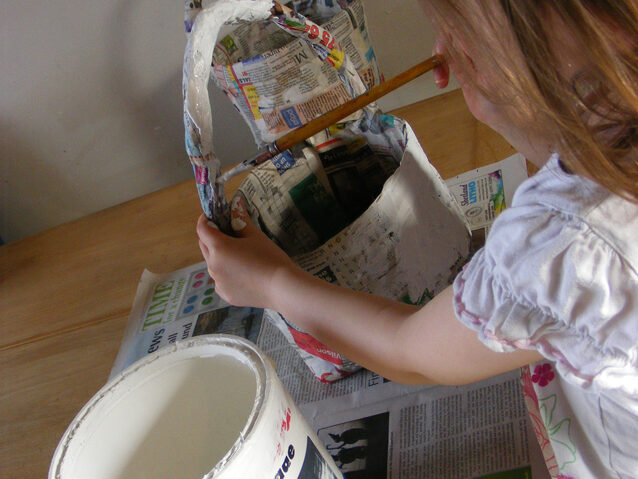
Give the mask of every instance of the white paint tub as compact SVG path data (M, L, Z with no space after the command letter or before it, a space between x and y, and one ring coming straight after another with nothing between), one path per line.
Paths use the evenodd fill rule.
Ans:
M69 426L55 452L49 472L49 479L155 479L244 478L253 479L314 478L329 479L342 477L333 461L288 395L269 360L249 341L229 335L211 335L198 337L166 347L132 365L105 385L83 408Z

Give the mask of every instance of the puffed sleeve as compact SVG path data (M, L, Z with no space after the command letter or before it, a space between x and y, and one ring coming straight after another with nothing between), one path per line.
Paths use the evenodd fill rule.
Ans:
M584 388L596 390L621 389L628 394L638 394L638 282L636 272L611 243L580 217L539 205L527 205L508 209L497 218L484 248L477 253L454 281L454 306L457 317L466 325L477 332L480 339L488 348L501 352L523 349L536 349L548 359L555 361L557 370L569 381Z

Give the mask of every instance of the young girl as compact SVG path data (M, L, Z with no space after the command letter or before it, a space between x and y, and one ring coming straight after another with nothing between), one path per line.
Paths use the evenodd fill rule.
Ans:
M232 304L272 308L345 356L392 380L410 383L466 384L522 366L524 392L553 477L638 478L638 220L637 91L638 5L635 0L585 1L502 0L498 3L433 0L424 5L437 33L437 49L449 62L434 73L437 85L446 86L450 68L456 74L471 112L501 134L541 170L518 188L512 206L497 218L484 248L477 253L451 285L422 308L340 288L304 273L249 221L242 203L233 204L233 214L241 219L237 239L218 232L202 215L197 227L201 248L218 293Z

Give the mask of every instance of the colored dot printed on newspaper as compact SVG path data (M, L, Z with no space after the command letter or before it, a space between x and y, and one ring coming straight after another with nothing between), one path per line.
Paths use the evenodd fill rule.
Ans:
M222 305L222 300L214 294L215 289L214 282L205 269L193 272L189 278L179 311L178 319L195 314L205 310L209 310Z

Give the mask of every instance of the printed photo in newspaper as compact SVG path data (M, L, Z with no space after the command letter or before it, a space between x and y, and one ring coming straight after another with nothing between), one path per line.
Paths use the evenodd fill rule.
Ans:
M469 171L447 180L446 184L462 209L472 231L473 251L483 245L489 232L490 226L497 215L511 204L515 190L518 186L527 176L526 160L522 155L517 153L503 160L484 167Z

